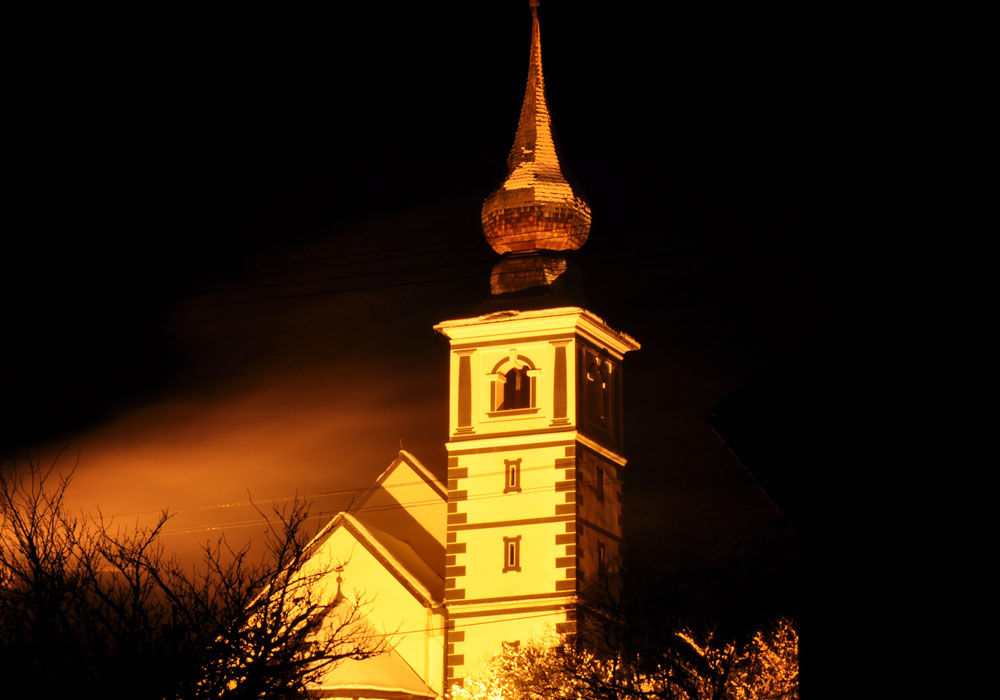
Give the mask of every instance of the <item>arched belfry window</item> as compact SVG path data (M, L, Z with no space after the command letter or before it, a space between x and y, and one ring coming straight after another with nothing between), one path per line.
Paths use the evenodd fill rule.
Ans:
M578 416L581 426L589 435L612 445L621 446L621 427L620 422L622 381L620 359L612 356L605 350L582 346L578 355L579 361L577 378L580 395L578 402Z
M539 372L527 357L512 352L510 356L496 364L490 373L490 413L532 410L536 408L536 378Z

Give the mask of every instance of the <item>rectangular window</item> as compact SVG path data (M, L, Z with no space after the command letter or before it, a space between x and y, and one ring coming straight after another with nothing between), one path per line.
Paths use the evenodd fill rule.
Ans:
M504 537L504 565L502 571L505 573L509 571L520 571L520 547L521 535L514 537Z
M603 502L604 498L604 472L601 467L597 467L597 480L596 484L597 496L598 501Z
M521 492L520 479L520 472L521 458L513 460L505 460L505 480L504 493L517 492Z
M598 569L599 573L603 575L606 571L605 554L605 543L602 541L598 541Z

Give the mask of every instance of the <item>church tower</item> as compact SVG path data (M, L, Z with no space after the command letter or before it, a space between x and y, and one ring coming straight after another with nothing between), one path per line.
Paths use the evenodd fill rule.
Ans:
M446 617L446 685L458 684L505 644L518 644L551 632L575 632L577 608L590 587L601 584L604 572L616 570L621 553L623 444L622 433L622 364L625 353L640 347L634 339L609 327L601 318L581 307L538 302L567 269L561 253L584 245L590 228L591 212L563 177L554 147L543 82L537 0L531 0L532 32L527 87L505 181L483 204L482 223L488 243L502 256L491 277L491 314L442 322L434 328L449 338L450 351L445 592Z

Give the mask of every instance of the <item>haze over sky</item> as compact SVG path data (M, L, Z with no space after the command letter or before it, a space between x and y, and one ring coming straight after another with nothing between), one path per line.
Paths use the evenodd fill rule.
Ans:
M431 329L435 322L465 315L487 295L492 255L478 221L482 198L501 180L524 89L530 27L527 3L451 3L393 9L354 7L326 15L134 16L129 31L114 33L90 16L83 31L69 18L43 38L19 107L19 231L7 244L2 450L13 457L41 456L66 443L65 463L78 459L73 504L115 515L178 510L169 528L188 544L218 534L250 536L252 512L241 502L311 495L317 515L342 508L383 470L402 446L443 476L447 401L447 341ZM794 34L762 8L709 17L629 6L592 8L548 0L540 12L547 95L564 168L594 210L590 242L573 257L593 311L644 345L626 361L626 533L646 568L664 576L750 558L766 581L792 588L793 532L809 525L812 490L801 470L824 459L816 454L836 405L841 374L839 326L851 303L855 230L846 233L837 201L860 195L860 184L843 177L853 144L850 118L857 105L842 88L843 55L830 51L830 32L806 16ZM745 464L741 464L705 420L712 415Z

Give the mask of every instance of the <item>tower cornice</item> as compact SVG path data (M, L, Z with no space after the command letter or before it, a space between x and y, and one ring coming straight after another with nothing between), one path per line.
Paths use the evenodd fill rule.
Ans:
M433 328L450 339L453 347L469 343L481 345L516 337L526 339L551 336L579 334L585 336L591 336L620 357L628 352L640 349L641 345L633 337L613 329L601 318L588 310L577 306L523 311L502 311L470 318L443 321Z

